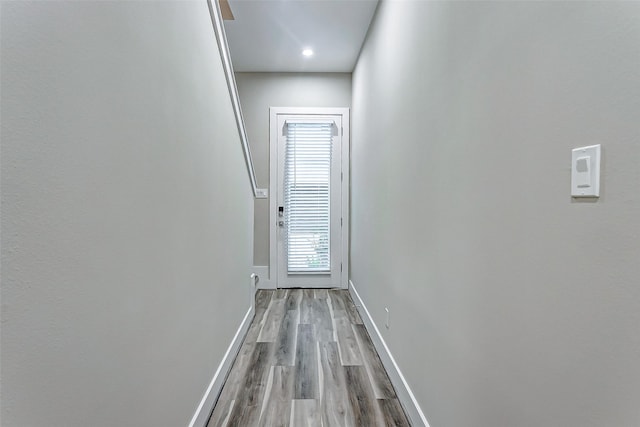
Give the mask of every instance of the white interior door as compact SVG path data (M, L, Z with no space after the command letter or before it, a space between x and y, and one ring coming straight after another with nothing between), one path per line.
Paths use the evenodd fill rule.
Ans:
M276 253L277 287L316 287L344 287L346 280L343 257L346 253L343 213L343 142L343 114L294 114L282 112L272 117L272 125L276 127L277 135L275 143L276 153L271 165L277 169L275 191L272 185L275 207L271 217L275 227Z

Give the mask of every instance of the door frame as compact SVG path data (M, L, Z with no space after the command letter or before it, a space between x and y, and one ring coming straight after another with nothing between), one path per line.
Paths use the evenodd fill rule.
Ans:
M321 116L334 115L342 115L342 127L341 132L342 136L341 153L341 222L342 222L340 243L342 268L339 281L341 289L348 289L349 267L349 206L350 174L349 170L350 164L350 108L282 107L270 107L269 150L269 246L270 250L269 257L269 280L278 288L277 215L278 173L278 115L317 115Z

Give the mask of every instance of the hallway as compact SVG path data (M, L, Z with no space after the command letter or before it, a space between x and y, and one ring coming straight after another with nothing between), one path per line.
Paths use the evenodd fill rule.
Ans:
M408 426L409 424L361 319L347 291L319 289L259 290L256 299L256 315L212 414L208 426L279 426L283 425L302 426Z
M181 427L288 425L410 425L418 427L640 427L640 88L640 1L213 0L119 1L0 1L0 427ZM317 286L323 290L286 289L288 279L296 286ZM222 19L221 2L233 10L233 19ZM327 122L329 109L349 113ZM310 108L319 116L307 122Z

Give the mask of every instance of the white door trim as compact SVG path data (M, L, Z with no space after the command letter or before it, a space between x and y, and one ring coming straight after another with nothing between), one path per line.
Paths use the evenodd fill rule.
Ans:
M272 166L278 162L277 156L278 132L277 116L282 114L289 115L342 115L342 123L341 170L342 174L341 191L341 207L342 229L341 237L342 267L340 279L340 285L342 289L348 289L349 265L349 186L350 146L350 108L323 108L291 107L270 107L270 133L269 146L270 160L269 209L269 238L270 242L269 267L269 280L277 286L277 220L276 216L278 183L277 167Z

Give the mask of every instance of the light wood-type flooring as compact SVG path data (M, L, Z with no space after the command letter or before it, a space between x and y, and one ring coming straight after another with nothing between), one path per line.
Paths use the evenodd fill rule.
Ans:
M291 289L273 291L259 290L256 299L256 314L210 418L208 427L229 426L289 426L293 427L314 426L366 427L381 426L406 426L410 425L359 315L347 291L343 290L314 290Z

